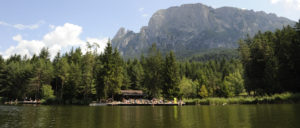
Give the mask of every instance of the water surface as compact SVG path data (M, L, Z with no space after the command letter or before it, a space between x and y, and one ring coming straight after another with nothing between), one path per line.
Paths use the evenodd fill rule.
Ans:
M153 106L101 106L97 107L81 106L51 106L37 105L39 106L26 105L14 106L0 105L0 127L15 128L23 127L27 128L38 127L61 127L84 128L91 128L95 127L104 128L191 128L195 127L210 128L300 128L300 104L277 104L273 105L238 105L216 106Z

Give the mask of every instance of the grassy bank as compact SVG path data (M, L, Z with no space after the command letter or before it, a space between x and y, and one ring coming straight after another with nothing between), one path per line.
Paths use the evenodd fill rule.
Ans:
M269 96L258 96L254 97L252 96L240 97L222 98L213 98L195 99L184 99L184 102L187 104L192 104L211 105L216 105L235 104L267 104L292 103L296 103L300 102L300 93L284 93L280 94L276 94Z

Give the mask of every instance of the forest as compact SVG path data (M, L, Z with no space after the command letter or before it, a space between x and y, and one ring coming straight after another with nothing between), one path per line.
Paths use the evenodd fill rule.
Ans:
M176 58L175 54L172 50L164 56L154 42L147 52L141 55L140 58L130 59L124 60L119 51L113 48L109 41L103 53L98 54L97 50L100 46L86 42L88 47L86 54L80 48L72 49L64 54L58 53L51 61L49 52L47 48L43 48L39 54L31 57L16 55L11 56L7 59L3 59L0 55L0 97L2 101L31 99L41 99L46 102L65 104L86 104L90 102L102 99L113 98L119 94L121 90L127 89L142 90L147 94L147 98L158 98L171 99L175 97L182 98L231 97L245 95L268 95L285 92L300 93L300 83L298 79L300 78L300 20L294 27L288 26L274 32L258 32L254 37L250 37L239 41L239 47L235 57L221 56L216 55L210 56L198 57L186 60Z

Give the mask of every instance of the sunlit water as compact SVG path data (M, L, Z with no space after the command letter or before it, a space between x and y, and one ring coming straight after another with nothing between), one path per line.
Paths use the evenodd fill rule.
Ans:
M28 105L16 106L12 106L0 105L0 127L14 128L27 127L27 128L38 127L55 127L90 128L94 127L109 128L161 128L159 127L168 128L189 128L193 127L204 128L246 128L250 127L255 128L300 128L300 104L281 104L277 105L238 105L216 106L153 106L101 106L97 107L81 106L45 106L41 105L37 106Z

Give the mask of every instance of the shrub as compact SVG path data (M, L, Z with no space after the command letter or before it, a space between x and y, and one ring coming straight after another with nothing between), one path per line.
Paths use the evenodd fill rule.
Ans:
M54 93L54 91L53 91L51 86L49 85L43 85L42 88L42 98L46 100L48 99L52 99L55 98Z

